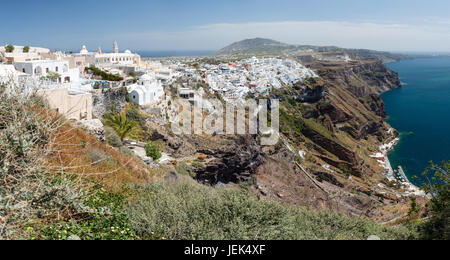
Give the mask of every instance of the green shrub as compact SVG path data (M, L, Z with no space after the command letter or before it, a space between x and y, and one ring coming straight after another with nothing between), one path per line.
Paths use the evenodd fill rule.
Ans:
M423 174L430 182L424 184L424 188L425 192L432 195L431 204L430 202L431 217L427 222L422 225L420 231L421 235L421 239L428 240L450 240L450 191L449 187L450 181L449 175L450 169L450 161L444 161L441 165L437 165L432 162Z
M116 147L122 147L123 145L121 140L117 133L116 134L115 130L110 127L106 126L104 127L105 137L105 141L110 145Z
M84 206L86 209L85 213L78 215L79 221L75 220L64 222L59 222L41 227L37 227L37 232L31 238L43 240L66 240L71 237L76 236L82 240L130 240L137 239L137 237L131 228L128 216L123 209L125 202L126 196L122 194L110 193L106 192L99 184L91 189L97 192L95 192L87 197L84 202Z
M143 116L140 113L138 109L133 107L134 108L129 109L126 113L126 117L130 120L139 123L141 126L145 121L145 120Z
M116 75L108 73L99 69L95 67L86 67L85 70L87 72L92 72L93 75L102 77L102 80L111 81L122 81L123 79L124 78L119 75Z
M158 183L151 183L139 189L140 198L128 208L132 227L136 234L146 239L205 240L258 240L275 239L279 240L300 239L350 239L365 240L371 235L376 235L383 239L405 239L414 238L414 229L403 227L396 228L383 226L365 218L350 218L336 213L324 212L317 212L301 208L291 208L277 203L257 200L249 193L243 190L225 189L216 189L198 184L186 177L181 177L177 183L170 184Z
M196 160L191 164L193 168L198 169L198 168L202 168L204 165L201 161L197 160Z
M195 177L195 173L193 167L189 166L186 162L182 161L183 162L179 162L176 169L177 173L181 174L182 175L193 177Z
M49 117L44 117L30 108L37 105L45 105L41 98L34 95L25 96L12 86L8 94L0 90L0 219L8 221L1 221L0 234L0 240L7 239L16 239L25 237L24 226L31 221L38 221L43 216L52 216L59 215L65 209L72 208L76 212L80 205L80 198L83 194L66 178L54 178L46 173L43 168L44 163L42 159L50 152L46 147L50 141L50 137L62 123Z
M7 53L12 53L14 51L15 47L14 46L10 44L11 45L7 45L5 48L5 49Z
M119 149L122 154L128 156L132 157L136 155L127 147L125 146L121 146L123 147L119 147L121 148Z
M112 157L110 156L104 151L97 148L90 148L87 153L89 158L93 164L100 164L106 161L108 161L112 160Z
M149 157L154 158L152 159L156 161L162 157L160 144L156 142L149 142L145 147L146 155Z

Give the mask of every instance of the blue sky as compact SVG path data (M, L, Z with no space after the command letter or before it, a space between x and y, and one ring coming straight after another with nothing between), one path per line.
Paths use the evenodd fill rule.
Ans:
M228 44L245 38L264 37L295 44L335 45L345 47L400 51L450 51L450 0L430 0L426 1L408 0L307 0L163 0L76 0L6 1L2 0L0 22L0 45L7 43L48 47L54 49L78 50L83 43L93 50L100 46L106 49L111 49L112 41L117 40L121 49L144 50L216 50Z

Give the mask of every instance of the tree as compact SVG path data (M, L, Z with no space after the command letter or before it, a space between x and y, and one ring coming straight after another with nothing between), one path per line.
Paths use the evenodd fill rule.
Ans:
M431 212L432 216L430 220L424 224L422 228L421 227L422 238L428 240L450 240L450 208L449 206L450 202L449 181L450 161L437 165L432 163L423 174L429 182L424 185L424 190L433 197L430 202L431 206Z
M128 135L129 133L133 131L137 124L137 123L128 119L125 113L118 113L116 114L110 114L106 117L104 121L104 125L113 128L115 131L119 136L122 142Z
M47 79L54 82L58 80L61 76L61 75L55 72L48 72L46 77L43 78L46 79Z
M24 48L23 46L23 53L28 53L30 51L30 47L29 46L25 46Z
M149 142L145 147L146 154L147 156L152 158L153 160L157 160L161 158L162 157L160 145L158 143L154 142Z
M11 53L14 51L15 47L12 45L7 45L5 48L6 52Z

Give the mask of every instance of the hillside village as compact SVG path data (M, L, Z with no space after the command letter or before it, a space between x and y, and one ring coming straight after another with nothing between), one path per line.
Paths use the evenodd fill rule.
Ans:
M51 109L63 115L68 119L78 122L94 131L101 131L103 125L101 121L110 106L116 106L119 110L125 107L124 99L138 106L144 111L156 110L164 125L178 116L168 105L177 97L188 100L211 110L212 106L205 98L217 95L229 102L239 99L244 99L251 95L268 95L272 89L292 87L295 83L318 76L313 72L294 60L273 58L254 58L242 60L235 63L211 64L198 58L183 58L156 60L142 60L140 56L129 51L119 52L118 42L113 42L113 53L104 53L100 47L96 52L90 52L85 45L76 53L53 52L46 48L11 45L0 47L0 82L12 86L18 87L25 93L36 93L45 98ZM111 91L120 94L121 98L107 96ZM140 152L141 158L146 161L150 159ZM143 140L128 140L133 144ZM134 152L140 149L136 146Z
M45 99L50 109L70 120L116 152L136 158L151 171L165 171L165 178L178 178L177 174L184 173L200 183L213 187L232 186L242 183L253 183L253 192L276 201L296 205L311 205L317 209L330 208L353 215L365 214L383 221L401 218L410 195L425 198L425 193L404 179L395 177L386 155L397 135L392 128L376 121L382 121L376 98L368 101L362 99L355 101L352 92L333 85L337 79L324 77L323 71L331 66L359 80L369 72L386 69L375 60L350 60L346 54L324 59L322 53L315 63L303 56L269 56L247 57L231 60L200 57L185 57L154 59L146 59L128 50L120 53L118 44L114 41L112 53L104 53L100 47L93 53L84 45L78 53L53 52L46 48L8 45L0 48L0 85L20 90L23 95L35 93ZM207 99L216 98L232 103L255 97L276 98L282 102L280 143L273 147L263 147L256 144L253 136L232 137L222 136L175 136L168 130L170 123L178 119L179 110L171 104L180 98L206 109L205 113L213 113L216 109ZM383 90L398 87L395 73L384 71L386 78L363 79ZM109 124L115 120L134 125L134 131L112 133ZM357 104L360 116L346 108L346 102L370 102ZM306 185L305 190L299 191L295 186L284 184L287 179ZM345 199L336 203L328 197L332 193ZM380 91L371 86L364 86L368 92ZM348 96L342 100L341 92ZM388 208L381 212L377 207Z
M262 57L245 58L230 62L210 62L206 59L193 57L143 60L140 56L129 51L119 52L118 42L113 42L113 53L104 53L100 47L94 52L90 52L84 45L78 53L53 52L46 48L11 45L0 47L0 56L2 60L0 67L0 81L4 83L12 82L26 93L35 92L44 97L52 109L72 120L77 121L94 132L102 131L104 116L109 106L118 106L113 110L122 109L125 105L107 96L110 91L119 93L126 100L138 106L144 111L156 111L156 117L161 119L158 123L163 126L177 118L177 114L170 105L174 98L180 98L202 106L209 111L214 110L211 104L205 99L218 96L227 102L233 102L251 97L262 96L268 97L273 90L290 89L302 82L319 77L313 70L290 58ZM126 139L132 149L143 161L151 162L152 158L147 157L143 148L146 144L137 145L141 140ZM390 181L395 181L388 159L382 158L383 168L386 160L386 174ZM410 187L411 192L420 194L415 187ZM169 154L164 154L166 161L171 162ZM381 148L381 152L386 153L385 149ZM353 62L344 58L345 62Z
M240 61L236 63L226 63L217 65L204 63L198 68L188 65L190 60L163 60L164 65L159 61L142 61L140 56L128 50L122 53L119 52L118 46L115 42L113 46L114 53L103 53L100 47L96 52L90 52L83 45L79 53L72 53L52 52L48 49L35 47L27 47L25 52L23 46L14 46L12 51L7 51L7 47L0 47L0 54L3 61L1 65L1 78L3 83L12 80L23 85L30 90L45 91L53 108L64 114L68 111L58 103L57 98L52 98L50 93L57 90L67 89L67 95L75 104L77 99L89 98L89 94L98 89L126 88L132 102L140 106L147 106L158 103L166 98L164 89L176 82L202 82L208 84L213 93L217 92L227 99L245 98L248 93L257 94L266 94L272 89L281 89L308 78L317 76L313 71L292 60L285 60L274 58L254 58ZM83 107L80 107L69 116L72 119L80 120L93 118L87 111L91 111L91 101ZM194 91L188 83L181 92Z

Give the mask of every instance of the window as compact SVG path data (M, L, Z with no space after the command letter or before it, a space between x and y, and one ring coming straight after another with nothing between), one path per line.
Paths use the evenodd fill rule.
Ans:
M58 66L57 68L56 66L55 71L58 72L59 68L58 70Z
M24 74L26 72L24 67L22 71L23 71Z
M49 73L49 68L46 68L46 73Z

